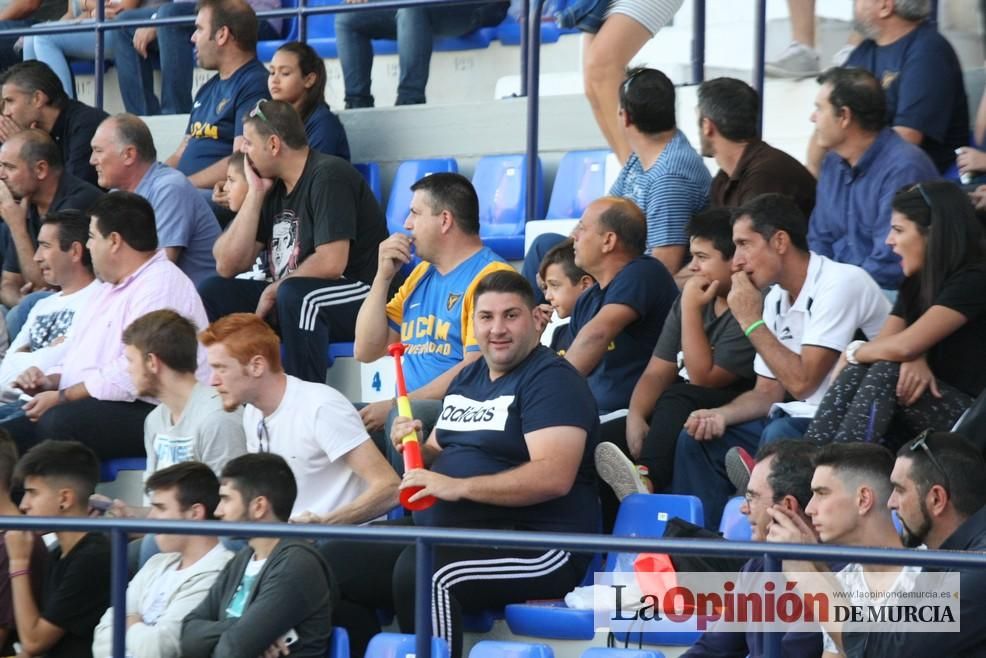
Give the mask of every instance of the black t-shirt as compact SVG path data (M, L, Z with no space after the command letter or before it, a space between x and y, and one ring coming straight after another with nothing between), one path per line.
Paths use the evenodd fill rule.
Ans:
M371 284L376 272L378 244L388 236L384 213L362 175L348 162L340 158L310 150L302 176L289 194L283 180L277 180L264 200L256 240L268 247L269 273L275 281L292 272L321 245L338 240L348 240L350 245L348 262L343 274L347 278Z
M52 138L61 149L66 171L94 185L98 183L95 169L89 162L91 155L91 140L97 128L108 116L106 112L75 100L69 100L60 113L50 133Z
M967 318L967 323L927 351L928 362L936 377L975 398L986 386L986 328L986 265L976 265L962 270L949 277L931 304L945 307L957 311ZM920 307L918 301L918 287L916 278L912 277L903 284L892 314L905 320L908 325L912 324L927 310Z
M46 654L46 658L79 658L90 657L94 630L101 617L110 604L111 560L111 548L105 535L89 533L85 535L66 556L62 557L60 547L52 552L40 610L42 618L64 630L65 636Z

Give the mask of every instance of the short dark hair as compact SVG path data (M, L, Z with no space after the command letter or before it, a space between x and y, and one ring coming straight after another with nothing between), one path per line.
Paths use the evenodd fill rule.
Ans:
M473 298L475 307L480 297L487 293L499 293L516 294L522 298L526 307L532 310L536 305L533 289L525 277L513 270L498 270L484 276L477 284L474 290Z
M14 475L14 481L23 483L28 476L67 481L74 490L80 507L88 506L88 499L94 492L100 478L100 463L95 453L87 446L77 441L45 440L27 451L17 464Z
M890 477L894 464L894 456L887 448L879 444L864 442L842 442L827 444L819 449L814 458L814 464L816 468L824 466L831 468L841 478L846 476L866 482L877 494L884 505L889 498L891 491Z
M693 215L686 226L686 232L690 239L697 238L709 240L717 251L721 253L724 260L731 260L735 252L735 245L732 239L731 222L732 214L731 210L724 208L712 208Z
M241 151L234 151L229 157L228 165L230 165L242 172L244 171L245 161L245 154Z
M0 77L0 85L10 84L29 94L39 91L45 94L50 105L56 108L61 109L65 107L69 99L58 77L48 65L39 60L25 60L9 67Z
M293 473L284 458L274 453L252 453L242 455L231 460L224 467L221 476L221 481L226 481L241 494L246 504L261 496L267 499L275 516L282 521L288 521L297 496L297 486Z
M9 493L13 485L13 477L14 471L18 462L18 450L15 441L7 430L0 428L0 486Z
M82 263L91 273L93 269L90 251L87 246L89 229L89 219L84 213L77 210L63 210L47 213L42 219L42 225L55 225L58 230L58 248L63 252L69 251L73 243L79 243L82 248Z
M424 191L430 195L432 212L437 214L446 209L452 214L459 229L470 235L478 235L480 229L479 218L479 200L474 187L469 179L457 173L447 172L435 172L420 179L410 186L411 192Z
M19 156L31 169L39 162L43 161L47 163L50 169L59 172L63 170L63 156L61 150L49 134L39 128L29 128L15 134L11 139L17 138L22 140Z
M645 214L633 200L621 197L606 197L605 199L609 202L608 207L599 215L599 221L604 229L615 233L626 251L636 256L642 255L646 251L647 231L647 223Z
M304 149L308 144L304 123L298 113L291 104L282 101L270 100L260 100L257 104L255 110L244 116L243 121L244 125L251 125L259 134L265 138L275 135L288 147L295 150Z
M981 449L957 432L932 432L925 439L925 444L939 464L935 463L923 448L911 449L915 441L908 441L897 451L897 457L909 459L911 463L910 475L916 486L919 496L923 499L932 486L939 485L948 491L952 506L961 514L968 518L986 505L986 463Z
M183 512L196 504L202 504L206 512L205 520L215 519L214 514L219 502L219 481L214 472L205 464L194 461L185 461L156 471L149 476L144 484L147 492L175 489L175 496Z
M820 85L830 84L831 88L829 100L836 114L845 108L850 110L853 118L864 131L877 132L888 124L886 97L881 84L871 72L861 68L849 67L832 67L818 76L817 80Z
M794 496L803 511L812 497L811 481L814 470L813 460L817 450L814 444L798 439L783 439L765 444L758 451L755 458L758 463L774 456L767 480L774 494L772 502L779 503L786 495Z
M255 53L258 41L259 23L254 9L244 0L198 0L196 8L197 12L207 8L211 10L210 38L214 38L219 29L226 27L242 51Z
M181 373L195 373L197 369L197 352L198 348L197 329L193 322L171 309L163 309L150 312L138 318L126 327L122 335L122 342L126 345L134 347L144 355L154 354L171 369Z
M157 152L150 129L144 121L135 115L127 113L121 113L105 120L113 122L116 141L123 146L133 146L140 161L146 163L154 163L157 159Z
M91 206L88 212L90 216L96 219L96 225L99 231L104 237L116 232L133 249L140 252L154 252L158 247L158 238L154 210L145 198L135 193L117 190L104 195Z
M324 60L309 44L297 41L291 41L280 46L275 53L280 52L291 53L297 58L300 75L303 79L310 74L315 74L315 83L305 90L300 112L301 120L307 120L314 110L321 104L325 104L325 91L327 76Z
M721 135L730 141L741 142L757 139L759 135L760 97L756 90L746 83L735 78L719 77L702 83L698 88L697 94L699 115L712 121Z
M575 263L574 242L573 238L568 238L555 245L546 252L540 263L538 272L542 280L545 280L547 268L552 265L559 265L570 282L576 285L584 276L591 276Z
M629 68L624 81L619 88L619 103L630 123L643 133L654 134L671 130L676 127L675 110L675 89L673 84L665 74L658 70L642 67Z
M768 193L757 196L733 211L732 224L745 216L751 220L753 230L768 241L777 231L784 231L788 235L793 246L806 253L809 249L807 239L807 220L802 210L791 197L778 193Z

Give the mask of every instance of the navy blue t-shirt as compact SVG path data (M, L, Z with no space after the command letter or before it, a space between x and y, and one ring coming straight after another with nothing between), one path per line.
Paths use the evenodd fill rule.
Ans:
M628 263L604 289L596 283L580 295L574 308L570 325L572 334L576 336L606 304L620 304L628 306L637 312L638 318L627 326L614 340L597 366L589 375L588 381L600 410L604 414L627 408L634 387L644 370L660 335L666 317L679 293L672 277L661 262L648 256L641 256Z
M269 98L267 84L268 70L259 60L254 59L240 67L228 78L223 81L217 73L199 89L194 101L186 133L190 138L176 168L188 177L232 154L234 139L243 133L243 117L249 114L260 100Z
M311 149L350 161L350 151L345 130L337 115L335 115L325 103L320 103L311 113L305 123L305 128L308 144Z
M564 426L583 428L587 434L580 467L571 490L564 496L526 507L504 507L464 500L455 502L439 501L427 510L414 513L414 524L421 526L468 527L567 532L598 532L599 512L593 456L598 437L599 422L595 403L584 378L569 364L544 346L538 346L513 370L492 382L485 359L479 359L462 370L450 383L436 427L436 438L442 449L430 467L432 471L452 477L463 478L494 474L520 466L531 461L524 434L551 427Z
M873 73L881 82L886 94L888 119L891 126L901 126L921 131L924 136L921 146L929 155L940 171L945 171L955 160L954 150L968 143L969 137L968 107L961 68L954 50L947 40L929 22L924 22L907 35L888 45L878 46L872 39L867 39L854 49L847 61L846 66L863 68Z

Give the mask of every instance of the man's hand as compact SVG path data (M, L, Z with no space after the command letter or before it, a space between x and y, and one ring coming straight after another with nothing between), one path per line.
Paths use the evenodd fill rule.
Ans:
M421 487L421 490L410 497L410 503L430 495L442 500L454 502L464 497L463 479L450 477L424 469L413 469L404 474L399 489Z
M59 393L56 391L46 391L36 394L33 399L23 405L23 410L28 419L36 423L47 411L59 404Z
M0 215L5 223L12 229L16 227L22 227L26 226L29 199L26 197L19 201L15 200L10 190L5 181L0 181Z
M55 386L51 379L44 374L39 368L32 366L20 374L15 380L13 386L22 390L29 394L33 395L42 391L53 390Z
M535 327L539 334L543 333L546 328L551 321L554 310L550 304L539 304L534 310Z
M413 432L417 435L419 442L423 442L423 423L419 420L415 420L402 416L398 416L392 425L390 438L397 452L402 454L403 450L403 445L402 440L404 436Z
M213 188L212 199L213 203L223 207L229 208L229 196L225 188L225 182L217 182Z
M978 210L986 210L986 185L980 185L972 192L970 194L971 199Z
M290 654L290 650L283 639L279 639L267 648L260 658L276 658L280 656L286 656Z
M0 144L6 141L15 134L20 132L24 128L8 117L4 116L0 116Z
M378 268L377 275L388 280L393 279L402 266L411 262L412 254L411 255L412 241L410 237L402 233L394 233L380 243L378 250Z
M260 297L256 309L255 314L262 319L266 317L276 305L278 287L280 282L278 281L270 284L265 288Z
M697 274L686 280L681 295L681 307L694 310L702 309L715 298L719 285L719 281L710 281L707 277Z
M732 287L726 299L729 307L740 326L745 330L752 324L762 318L763 302L762 295L745 272L741 271L732 274Z
M906 407L913 405L927 390L936 398L941 398L942 396L938 388L936 379L927 362L926 358L922 356L912 361L901 363L896 390L896 395L899 403Z
M359 410L359 414L367 432L371 434L384 428L386 419L395 403L394 399L386 400L369 403Z
M301 524L319 524L324 523L324 520L319 516L306 509L304 512L290 519L290 523Z
M684 428L695 440L704 441L720 438L725 432L727 426L725 418L721 413L713 409L701 409L691 413L685 423Z
M259 191L263 197L268 193L273 184L273 179L264 178L260 176L254 168L248 157L245 161L244 171L248 186L252 190Z
M956 164L960 173L965 174L986 171L986 153L977 149L969 147L963 147L957 150Z
M647 435L649 431L649 426L647 420L640 416L630 413L626 418L626 439L629 453L635 460L639 459Z
M766 536L767 541L778 543L817 544L818 540L813 528L809 526L801 516L781 505L775 504L766 510L772 520Z
M133 41L133 46L140 56L146 59L148 56L148 48L156 39L156 28L150 27L143 27L137 29L134 34Z
M24 531L8 530L5 534L5 540L6 550L9 562L20 561L27 563L30 561L30 557L35 537L33 532L29 531Z

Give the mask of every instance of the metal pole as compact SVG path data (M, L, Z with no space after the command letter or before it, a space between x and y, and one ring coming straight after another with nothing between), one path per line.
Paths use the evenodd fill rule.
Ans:
M298 0L298 41L305 43L307 42L307 15L304 11L306 0Z
M95 106L99 109L103 109L104 85L104 53L105 49L104 42L105 35L102 27L104 22L105 12L103 2L96 2L96 35L95 57L94 64Z
M764 632L765 648L765 658L782 658L781 647L782 634L778 632ZM782 572L780 560L769 554L764 555L764 573Z
M529 81L528 76L529 73L528 68L529 36L525 22L530 14L530 8L531 0L524 0L523 5L523 12L518 21L520 29L520 55L521 59L520 80L520 91L519 96L524 97L528 96L528 85Z
M543 0L530 0L527 30L528 37L527 94L527 118L526 181L527 185L525 209L525 221L536 220L538 184L537 176L538 166L539 73L540 37L540 18Z
M753 84L761 98L761 108L765 107L764 98L764 82L765 72L764 68L765 54L766 19L766 0L758 0L756 8L754 57L753 70ZM763 110L759 117L759 131L762 135L763 121Z
M114 658L124 658L126 653L126 591L128 583L127 542L127 535L123 530L116 528L110 532L111 554L111 604L113 608L113 625L112 648Z
M697 85L704 81L705 51L706 9L706 4L705 0L694 0L693 15L692 60L692 82Z
M415 655L420 658L431 658L431 638L432 634L431 613L431 594L433 567L433 548L430 542L420 538L415 540L416 573L415 594L416 598L415 613Z

